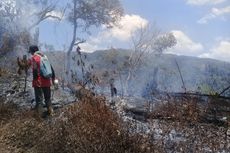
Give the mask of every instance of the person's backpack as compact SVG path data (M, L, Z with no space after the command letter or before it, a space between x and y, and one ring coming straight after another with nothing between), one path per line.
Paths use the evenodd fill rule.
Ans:
M44 78L48 79L52 78L52 70L51 65L46 55L45 55L40 52L36 52L35 54L39 56L40 56L40 75Z

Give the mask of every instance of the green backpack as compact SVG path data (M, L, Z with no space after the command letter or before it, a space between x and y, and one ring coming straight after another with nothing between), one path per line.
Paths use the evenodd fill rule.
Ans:
M47 57L47 56L42 53L38 51L35 53L35 54L39 56L40 56L40 74L43 78L48 79L52 78L52 70L51 65Z

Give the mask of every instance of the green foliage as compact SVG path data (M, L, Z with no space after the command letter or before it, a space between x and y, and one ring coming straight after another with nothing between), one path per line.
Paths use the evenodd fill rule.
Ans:
M163 35L161 35L154 41L153 45L153 49L156 53L160 54L164 52L163 51L176 45L177 42L175 36L171 33L167 33Z
M123 8L122 8L119 0L92 0L88 1L82 0L73 0L73 4L75 4L72 9L69 15L69 21L74 24L81 26L82 30L86 30L91 26L95 26L106 25L109 27L115 24L119 19L123 13Z

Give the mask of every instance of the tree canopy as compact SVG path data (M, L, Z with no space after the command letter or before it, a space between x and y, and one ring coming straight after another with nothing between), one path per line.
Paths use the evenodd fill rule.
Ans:
M78 28L82 28L85 30L89 28L91 26L97 26L105 25L109 27L113 26L119 20L123 13L123 9L121 5L119 0L73 0L73 5L68 17L68 19L71 23L76 24Z
M69 6L70 10L69 14L68 19L73 25L73 36L69 48L67 52L67 74L69 79L68 80L70 79L70 60L71 62L70 54L73 49L74 45L77 44L85 42L84 40L80 40L79 42L76 42L77 38L76 39L77 33L77 29L81 29L84 31L88 31L91 26L95 26L97 27L102 26L111 27L117 23L123 14L123 9L121 5L119 0L72 0L72 2Z

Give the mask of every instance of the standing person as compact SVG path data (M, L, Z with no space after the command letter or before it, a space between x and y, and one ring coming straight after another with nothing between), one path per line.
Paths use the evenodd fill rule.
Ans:
M32 66L33 80L32 85L34 88L35 98L36 104L35 109L38 113L40 116L43 112L42 113L43 105L43 96L44 96L47 109L48 115L52 115L53 114L53 110L51 100L51 79L54 85L55 75L54 71L51 65L48 61L48 58L41 52L39 50L38 46L34 45L29 47L29 52L32 56L32 57L29 62ZM47 69L46 73L50 73L48 76L43 74L44 69ZM43 59L47 59L45 64L44 64ZM44 65L47 65L48 62L48 68L44 67Z
M111 95L112 98L117 95L117 90L114 84L115 81L114 78L111 78L109 82L110 83L110 87Z

